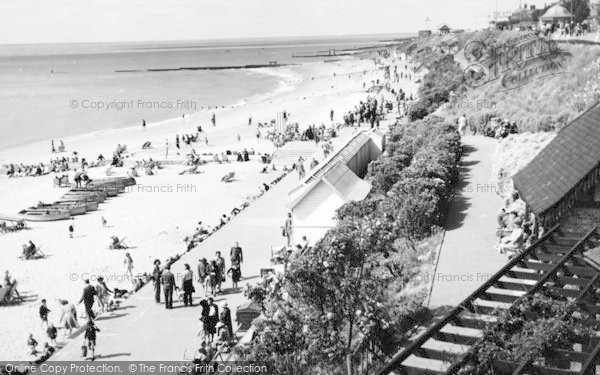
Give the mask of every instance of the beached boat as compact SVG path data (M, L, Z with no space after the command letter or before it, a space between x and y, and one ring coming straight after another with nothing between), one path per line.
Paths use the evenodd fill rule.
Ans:
M69 192L63 195L63 198L67 198L73 200L87 200L87 198L93 198L93 200L98 202L100 203L104 202L107 196L105 192L99 191L94 192L90 191L88 192Z
M100 201L100 199L96 196L83 195L81 196L64 196L58 199L57 202L60 203L64 202L67 203L71 202L90 203L94 203L97 205Z
M61 200L54 203L59 204L69 204L71 203L76 204L80 204L85 205L86 211L94 211L98 210L98 202L91 200L92 201L78 200Z
M69 219L71 216L69 212L67 211L48 210L42 211L28 211L24 210L19 213L21 218L27 221L53 221Z
M134 178L130 177L109 177L111 178L107 178L99 180L95 180L92 182L92 186L112 185L125 187L134 185L136 184L136 180Z
M68 210L71 215L78 215L85 214L87 211L86 204L79 202L57 202L50 204L42 204L44 203L39 204L35 207L31 207L27 209L27 211L39 209L38 210L54 209L61 210Z
M69 191L74 192L101 192L105 193L107 197L112 197L116 196L121 192L119 187L111 186L91 186L93 187L74 188Z

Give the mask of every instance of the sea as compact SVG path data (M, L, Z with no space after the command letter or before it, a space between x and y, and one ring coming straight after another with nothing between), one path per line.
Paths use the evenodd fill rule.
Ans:
M68 44L52 44L0 45L0 150L23 144L108 129L139 125L144 119L148 124L204 110L232 106L289 88L297 77L292 74L293 65L338 59L340 54L386 45L410 35L404 34L384 35L195 41ZM273 69L270 64L289 65L292 69Z

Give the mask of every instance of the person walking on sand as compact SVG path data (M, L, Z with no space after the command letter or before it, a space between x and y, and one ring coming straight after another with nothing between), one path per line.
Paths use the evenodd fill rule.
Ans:
M54 140L51 140L51 151L52 153L56 153L55 144L54 145Z
M70 336L72 332L73 328L79 328L79 324L77 322L77 313L76 309L74 305L65 300L59 300L62 306L61 311L60 323L62 324L64 331L64 335Z
M123 262L125 269L126 275L131 276L129 277L133 278L132 269L134 268L133 261L129 253L126 253Z
M237 137L238 142L242 141L241 140L240 134L238 132Z
M97 293L96 289L91 285L89 279L84 279L85 286L83 290L82 296L79 303L83 302L85 307L86 313L88 318L93 320L95 318L95 314L93 310L93 307Z
M146 122L144 118L142 121L142 126L144 131L146 127Z
M168 264L162 273L161 278L161 283L163 287L163 291L165 299L165 309L172 309L173 297L173 292L175 285L175 278L173 274L170 270L170 266Z
M330 114L330 119L333 123L334 115L334 111L335 110L331 109Z
M45 299L41 299L41 304L39 308L39 314L41 321L41 325L43 329L44 325L45 324L47 328L48 326L48 314L52 311L47 307L47 303Z
M205 144L208 145L208 139L205 135Z
M234 266L238 266L241 277L241 263L243 263L243 257L242 248L240 247L238 242L235 242L234 246L230 249L230 259L232 267Z
M69 236L72 240L74 237L74 219L72 216L71 221L71 222L68 228L69 232Z
M56 337L57 339L57 329L54 325L53 323L49 323L46 331L47 335L50 340L50 342L53 346L57 346Z
M162 272L160 268L160 264L161 264L160 260L156 259L154 262L154 269L152 275L153 284L154 290L154 295L156 304L160 304L160 302L161 276Z
M102 215L101 219L102 227L105 228L107 227L107 222L106 220Z
M248 123L249 126L253 125L252 124L252 118L251 114L249 114Z
M87 324L87 325L84 337L84 346L87 342L88 354L91 353L90 359L93 360L95 359L96 336L96 332L101 331L95 325L94 321L90 319Z
M214 112L212 113L211 122L213 126L216 126L216 116Z

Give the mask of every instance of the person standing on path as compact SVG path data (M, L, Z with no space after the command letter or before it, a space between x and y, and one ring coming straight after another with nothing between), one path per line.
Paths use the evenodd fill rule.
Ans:
M206 278L208 275L208 263L205 257L201 259L199 259L199 262L197 267L198 275L198 283L201 285L205 292L205 297L206 295L206 288L205 281L206 283Z
M289 212L286 219L284 226L284 234L287 238L287 246L291 246L292 241L293 227L292 215L291 212Z
M240 278L241 276L241 263L243 263L243 257L242 248L240 247L238 242L235 242L234 246L231 248L230 253L231 266L238 266L238 267L240 274Z
M133 278L132 269L134 268L133 261L129 253L126 253L125 256L123 263L125 268L126 275L131 276L129 277Z
M467 123L466 115L464 113L458 120L458 131L461 136L464 136L466 131Z
M61 311L60 323L62 324L64 331L64 335L70 336L72 332L73 328L79 328L77 321L77 314L76 309L74 305L65 300L59 300L62 306Z
M208 341L212 343L213 339L216 332L216 326L219 320L219 313L218 306L214 302L213 298L209 296L208 301L208 307L207 328Z
M182 289L184 293L184 306L193 306L192 299L192 294L195 290L193 284L193 271L192 273L189 263L184 265L185 268L182 285Z
M224 324L228 331L231 338L232 337L233 339L233 332L232 325L231 312L229 308L227 303L224 303L220 315L220 321Z
M83 302L85 307L87 317L92 320L95 318L95 314L93 310L93 306L95 301L95 297L97 294L96 290L90 283L90 279L84 279L85 286L83 290L82 296L79 303Z
M218 269L216 270L217 284L217 291L220 292L222 291L222 283L225 282L226 278L225 273L226 272L225 265L225 260L221 255L221 253L222 252L218 251L214 254L216 255L216 260L215 258L216 264Z
M175 285L175 278L173 274L170 270L170 266L167 265L161 276L161 283L163 286L164 295L165 299L165 305L166 309L172 309L173 297L173 292Z
M154 290L154 295L156 304L160 304L160 298L161 280L161 276L162 272L160 268L160 264L161 264L160 260L156 259L154 262L154 269L152 275L153 284Z
M93 360L95 359L96 336L96 332L97 332L101 331L95 325L93 320L91 319L90 319L87 324L86 331L84 337L85 342L87 342L87 346L91 355L90 359Z

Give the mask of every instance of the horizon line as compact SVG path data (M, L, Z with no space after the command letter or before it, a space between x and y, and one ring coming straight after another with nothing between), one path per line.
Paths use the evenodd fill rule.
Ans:
M409 37L418 35L418 31L405 31L401 32L384 33L362 34L334 34L318 35L314 34L310 35L293 35L266 37L241 37L219 38L189 39L175 39L153 40L130 40L108 41L100 41L60 42L26 42L4 43L0 43L0 47L7 46L48 45L63 45L102 44L107 45L111 44L158 43L207 43L219 41L263 41L276 40L295 39L304 40L312 38L320 38L318 39L332 38L369 37L403 35Z

